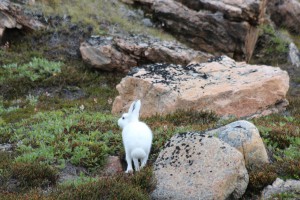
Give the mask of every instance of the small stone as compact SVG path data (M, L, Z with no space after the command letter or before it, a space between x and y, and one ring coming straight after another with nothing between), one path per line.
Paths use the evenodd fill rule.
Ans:
M295 180L289 179L285 181L279 178L277 178L272 185L267 186L262 192L261 198L262 200L273 199L274 195L282 193L294 194L298 194L294 198L290 198L288 199L295 200L299 199L300 195L299 196L300 186L300 182L299 180Z

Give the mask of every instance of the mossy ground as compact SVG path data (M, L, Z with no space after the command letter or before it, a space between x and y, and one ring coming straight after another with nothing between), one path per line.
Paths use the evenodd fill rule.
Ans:
M140 27L135 29L131 23L122 21L118 16L98 20L96 13L92 13L89 18L83 9L72 6L68 7L68 11L61 11L67 7L60 7L61 0L41 1L52 6L48 11L44 6L43 11L52 15L58 12L67 12L71 17L72 25L61 17L52 18L53 23L48 30L28 35L20 35L16 41L9 37L10 48L0 48L0 73L1 77L0 88L1 97L0 102L0 144L7 143L12 144L12 152L0 152L0 193L1 199L148 199L150 192L154 189L155 185L151 166L166 141L173 135L180 132L195 130L200 131L212 128L224 123L213 113L189 111L179 111L163 117L159 116L143 119L152 129L154 133L154 140L148 167L141 172L132 175L118 174L112 177L98 178L97 173L101 170L109 155L124 157L124 152L121 140L121 132L116 123L118 117L110 114L112 102L117 94L115 87L124 75L93 70L81 61L80 56L70 50L78 46L80 41L92 34L108 34L108 27L114 25L125 30L132 29L136 31L145 30ZM250 177L250 184L246 195L250 196L259 192L265 186L272 183L278 177L300 179L300 143L299 139L300 115L300 96L289 96L289 102L288 115L277 114L252 120L259 129L270 154L272 162L268 165L262 166L258 169L249 169ZM71 163L76 166L84 167L88 172L72 182L58 183L59 176L66 163ZM29 64L33 58L43 59L41 66L57 69L59 63L59 70L41 71L37 70ZM285 44L279 41L270 39L271 44L280 46L275 48L279 53L285 52ZM270 35L274 36L272 31L267 26L265 31ZM58 42L52 43L53 35L59 37ZM273 53L269 50L264 50L267 56ZM3 67L12 64L21 67ZM86 26L93 26L93 31L88 30ZM79 4L82 8L82 1L73 1ZM14 180L18 185L12 187ZM94 8L101 8L101 3ZM55 22L61 22L59 27ZM148 30L151 35L153 30ZM281 62L280 58L275 63ZM105 22L109 24L104 27Z

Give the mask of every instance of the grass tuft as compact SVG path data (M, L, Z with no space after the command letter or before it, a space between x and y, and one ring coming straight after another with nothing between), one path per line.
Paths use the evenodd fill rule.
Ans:
M17 163L19 162L12 164L12 172L13 178L17 179L21 184L21 186L26 187L46 187L50 185L55 185L58 178L57 173L57 172L53 167L35 162L31 163Z

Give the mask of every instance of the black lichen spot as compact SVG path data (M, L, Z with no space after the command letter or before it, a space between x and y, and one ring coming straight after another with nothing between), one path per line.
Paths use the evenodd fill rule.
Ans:
M168 141L165 145L165 147L170 147L170 141Z
M223 60L223 56L215 56L217 57L213 57L207 60L209 61L206 62L219 62Z
M235 128L244 128L242 126L238 125L238 126L233 127Z
M201 76L202 78L207 79L208 77L209 76L205 73L202 75Z

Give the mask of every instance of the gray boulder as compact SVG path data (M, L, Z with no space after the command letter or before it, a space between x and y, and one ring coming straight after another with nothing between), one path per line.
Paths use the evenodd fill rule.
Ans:
M229 124L225 126L206 132L206 134L217 137L221 140L238 149L243 155L247 166L258 166L262 164L269 163L268 155L263 142L261 138L258 130L255 125L249 122L244 120L240 120Z
M195 132L187 132L189 133L178 134L174 136L165 144L165 148L161 151L154 165L154 171L157 182L157 187L151 195L153 199L207 199L205 200L216 199L220 200L225 199L238 199L243 195L247 187L249 179L242 154L234 148L214 137Z

